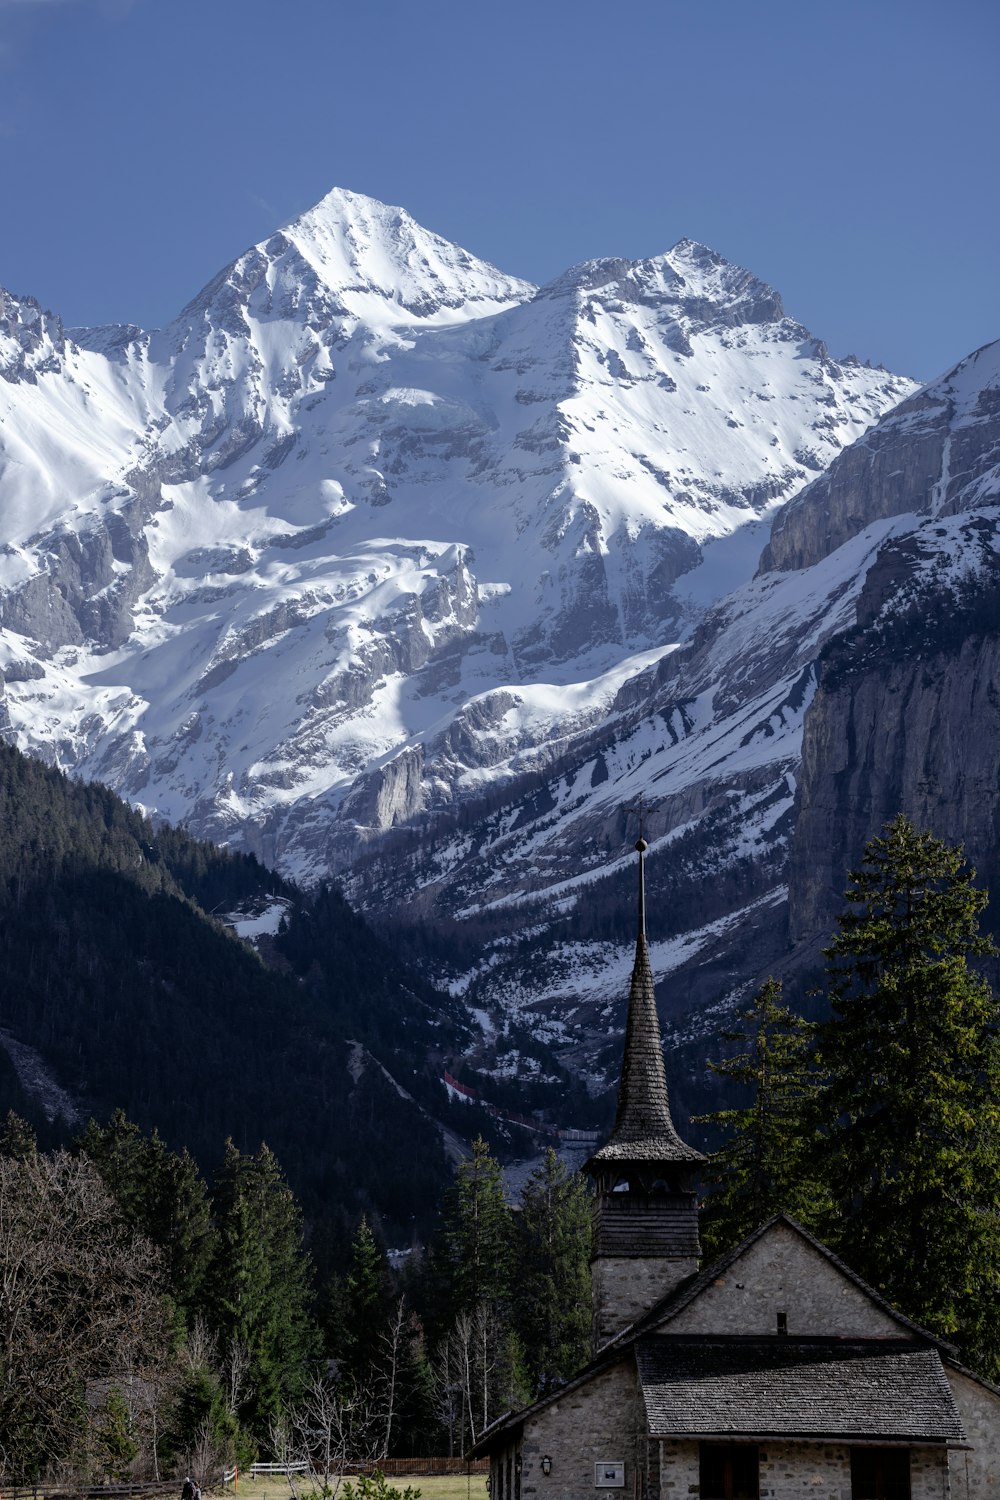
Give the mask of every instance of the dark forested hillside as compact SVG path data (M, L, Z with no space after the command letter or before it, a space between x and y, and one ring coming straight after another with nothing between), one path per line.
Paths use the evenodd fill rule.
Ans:
M50 1137L61 1129L26 1070L24 1047L30 1048L82 1117L106 1118L118 1106L145 1128L157 1127L172 1148L188 1147L209 1173L221 1156L227 1136L244 1152L267 1140L321 1234L354 1225L361 1210L376 1214L395 1235L428 1217L446 1173L438 1129L426 1108L440 1100L439 1055L453 1044L460 1024L451 1003L406 968L334 891L306 898L251 857L228 854L173 829L159 830L104 788L76 783L0 744L0 1044L0 1113L13 1106ZM211 914L269 894L289 902L271 967Z

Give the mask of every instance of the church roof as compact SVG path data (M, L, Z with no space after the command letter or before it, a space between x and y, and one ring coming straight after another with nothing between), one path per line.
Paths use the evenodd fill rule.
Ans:
M699 1271L686 1278L660 1299L640 1318L620 1331L597 1352L598 1359L614 1347L624 1347L666 1325L711 1287L758 1241L768 1236L777 1228L788 1229L804 1241L878 1307L910 1334L938 1348L952 1362L958 1353L954 1345L927 1330L899 1311L827 1246L789 1215L778 1213L761 1225L743 1240Z
M938 1350L915 1342L872 1340L713 1337L656 1337L640 1341L635 1352L650 1437L788 1437L821 1439L888 1439L938 1442L962 1440L963 1428Z
M630 987L624 1052L615 1123L609 1141L591 1157L587 1168L606 1163L700 1162L706 1158L679 1138L671 1117L655 997L654 983L645 929L644 862L646 842L641 836L636 845L639 856L637 941Z
M930 1388L918 1375L929 1367L924 1363L898 1365L843 1362L851 1350L867 1348L906 1357L922 1349L934 1356L939 1370L948 1365L1000 1397L1000 1389L957 1363L955 1347L917 1325L890 1304L832 1252L791 1217L779 1213L699 1273L692 1274L662 1298L643 1317L616 1335L565 1385L519 1411L503 1413L483 1434L467 1456L476 1457L489 1453L503 1435L521 1428L528 1417L559 1401L619 1361L664 1343L696 1345L744 1343L744 1360L752 1346L767 1348L780 1345L790 1351L810 1347L828 1354L826 1377L818 1360L812 1372L804 1377L806 1387L818 1395L824 1377L828 1382L828 1392L834 1390L836 1379L843 1377L842 1391L852 1370L871 1391L880 1379L889 1380L898 1374L913 1403L924 1400ZM701 1334L694 1337L661 1333L673 1319L719 1280L751 1246L782 1227L799 1235L900 1326L901 1338L870 1341L822 1337L807 1340L790 1336L741 1340ZM948 1426L954 1402L949 1389L942 1426ZM880 1427L871 1436L887 1437ZM769 1429L757 1435L779 1436ZM840 1404L846 1414L846 1395ZM788 1384L788 1370L780 1379ZM839 1372L830 1366L840 1361ZM650 1377L655 1384L655 1367Z

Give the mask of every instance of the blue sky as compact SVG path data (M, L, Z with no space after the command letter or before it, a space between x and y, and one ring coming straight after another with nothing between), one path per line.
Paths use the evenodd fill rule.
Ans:
M657 254L683 236L701 239L777 286L789 310L841 355L852 352L926 379L999 333L996 82L1000 49L1000 5L990 0L512 0L0 0L0 285L36 296L72 324L117 321L156 325L172 317L224 263L338 185L403 205L422 223L515 274L541 282L588 256Z

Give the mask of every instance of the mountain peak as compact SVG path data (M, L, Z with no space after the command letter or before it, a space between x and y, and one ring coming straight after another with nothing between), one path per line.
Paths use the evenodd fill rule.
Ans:
M650 263L656 265L668 265L684 284L684 299L709 301L721 309L729 309L734 320L751 323L779 322L786 317L779 293L749 270L731 261L714 249L698 241L685 238L678 241L667 253Z
M293 245L326 285L339 293L375 295L423 320L442 313L446 319L473 303L477 315L484 315L533 295L533 285L509 276L469 252L419 225L405 209L337 186L311 208L283 227L279 236Z

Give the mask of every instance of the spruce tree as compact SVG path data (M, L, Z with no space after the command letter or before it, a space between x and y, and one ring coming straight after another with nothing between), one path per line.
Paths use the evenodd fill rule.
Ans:
M818 1082L812 1055L814 1027L781 1004L781 982L770 977L756 994L749 1008L739 1013L741 1025L720 1035L739 1049L722 1061L708 1063L712 1070L748 1093L746 1103L702 1116L702 1121L721 1127L726 1134L721 1148L712 1155L704 1184L714 1190L702 1226L705 1249L710 1256L724 1252L778 1212L786 1212L807 1225L815 1226L820 1215L823 1194L810 1177L810 1128L805 1122Z
M568 1378L585 1363L589 1353L591 1317L591 1290L589 1264L591 1221L587 1187L578 1173L571 1173L550 1146L543 1162L530 1176L522 1194L521 1211L516 1218L516 1273L514 1287L514 1320L523 1348L527 1372L534 1391L540 1393Z
M31 1126L12 1110L8 1110L3 1130L0 1134L0 1156L20 1160L27 1160L37 1154L38 1148L37 1138Z
M130 1477L131 1466L139 1451L139 1443L134 1435L133 1426L125 1399L120 1386L112 1384L108 1391L104 1408L97 1423L95 1434L98 1458L103 1471L111 1481L124 1481Z
M338 1352L342 1373L358 1387L367 1385L380 1375L385 1358L385 1333L390 1303L388 1262L364 1215L353 1238L351 1264L340 1301L342 1323Z
M459 1164L454 1187L445 1202L445 1235L450 1255L452 1287L452 1312L468 1312L480 1304L506 1304L509 1298L513 1251L512 1216L504 1196L502 1168L492 1155L486 1142L480 1137L473 1143L472 1156Z
M218 1234L214 1258L209 1274L212 1318L224 1351L234 1343L249 1354L250 1392L239 1414L259 1436L300 1398L318 1350L318 1334L312 1313L312 1271L303 1243L302 1215L272 1152L263 1144L255 1157L244 1156L229 1140L214 1192Z
M843 1257L902 1310L940 1335L961 1338L967 1357L994 1374L1000 1371L1000 1344L996 1329L1000 1298L1000 1058L997 1003L986 981L970 967L970 960L996 951L979 930L979 917L987 901L957 848L952 848L899 816L865 847L862 868L852 873L839 932L826 952L832 1017L821 1033L819 1055L827 1079L820 1106L826 1132L819 1161L834 1208L830 1230Z
M440 1309L449 1315L435 1349L435 1380L438 1408L451 1444L461 1447L478 1436L500 1411L523 1404L526 1393L522 1348L512 1325L511 1284L513 1265L513 1218L504 1196L502 1169L481 1137L473 1143L472 1157L459 1164L453 1189L446 1198L443 1227L444 1251L435 1267L441 1279L437 1289Z
M213 1249L213 1228L207 1187L188 1151L172 1153L154 1130L148 1138L119 1108L105 1127L91 1119L76 1143L97 1167L126 1221L146 1235L162 1252L171 1295L187 1322L201 1303L204 1281Z

